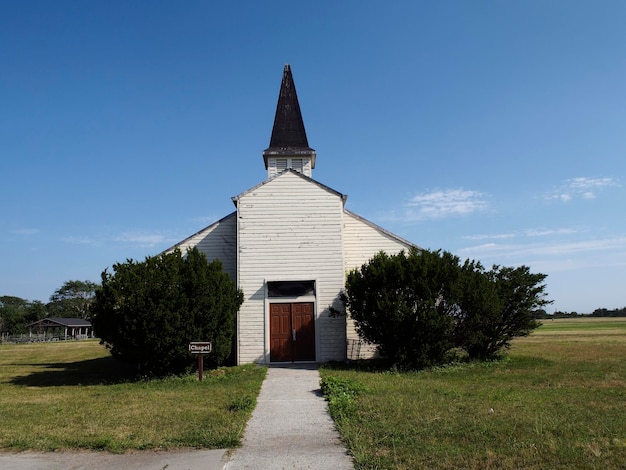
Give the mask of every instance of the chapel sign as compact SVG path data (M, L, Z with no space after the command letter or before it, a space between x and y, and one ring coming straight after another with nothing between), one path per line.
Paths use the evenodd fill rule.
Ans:
M207 354L211 352L212 350L212 346L211 342L190 342L189 345L189 352L193 354Z
M198 355L198 371L199 381L202 381L203 377L203 358L204 354L211 353L212 349L212 342L189 342L189 353Z

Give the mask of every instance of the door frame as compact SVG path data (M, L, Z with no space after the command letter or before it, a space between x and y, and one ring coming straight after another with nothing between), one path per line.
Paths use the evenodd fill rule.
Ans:
M264 283L264 328L265 332L264 347L264 363L269 365L290 364L294 363L290 361L286 362L271 362L270 351L270 342L271 338L270 323L270 304L287 303L287 304L298 303L313 303L313 316L315 339L315 360L311 361L296 361L295 363L319 363L320 333L318 300L317 302L319 285L316 279L305 279L315 281L315 294L295 297L268 297L268 282L283 281L289 281L294 280L299 281L303 280L302 278L292 279L279 278L277 279L266 279Z

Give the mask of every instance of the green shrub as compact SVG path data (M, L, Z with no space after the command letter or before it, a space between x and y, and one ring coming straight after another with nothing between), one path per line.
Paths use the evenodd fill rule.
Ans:
M513 338L529 334L539 324L534 320L537 310L550 302L545 299L545 274L532 274L526 266L515 268L495 266L487 272L478 262L468 260L461 266L459 258L447 252L414 249L391 256L381 251L360 268L348 272L345 291L341 296L344 312L331 311L335 314L349 313L355 324L356 331L365 342L376 345L380 353L399 369L419 369L436 366L446 362L455 348L463 348L471 359L488 359L496 357L504 349L508 348Z
M452 289L458 275L458 258L446 252L442 253L413 249L407 254L402 252L397 255L388 255L382 252L376 255L359 269L351 271L347 276L346 290L342 297L342 301L354 321L359 336L367 342L377 345L381 355L388 358L390 362L404 369L418 369L442 363L448 352L453 346L453 310L455 306L450 302Z
M486 360L496 358L504 350L509 348L512 340L517 337L527 336L531 331L539 326L539 322L535 320L536 312L550 302L545 299L545 274L532 274L527 266L522 266L517 268L494 266L488 272L478 263L466 261L462 268L456 300L458 307L455 334L457 345L466 351L470 359Z
M97 290L92 312L95 333L110 349L113 356L136 365L141 374L160 376L188 372L197 360L188 352L188 343L194 341L211 341L213 351L205 356L204 363L208 370L224 363L231 353L235 326L236 313L243 301L243 295L236 285L222 269L222 264L218 260L208 263L205 256L195 248L188 251L184 257L179 250L149 258L142 262L129 261L113 266L113 275L105 270L102 274L102 287Z

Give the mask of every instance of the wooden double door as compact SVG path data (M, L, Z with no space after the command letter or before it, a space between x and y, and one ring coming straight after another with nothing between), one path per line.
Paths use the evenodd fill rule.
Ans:
M315 340L314 307L313 302L301 302L299 303L270 303L270 362L315 361Z

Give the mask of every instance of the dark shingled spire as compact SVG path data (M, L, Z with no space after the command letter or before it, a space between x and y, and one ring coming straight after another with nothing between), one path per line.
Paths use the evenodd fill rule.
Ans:
M309 155L315 151L309 147L294 83L290 66L285 64L283 75L269 148L263 152L267 168L267 157L270 155L278 155L283 154L294 155L305 154Z
M272 134L269 149L309 149L305 130L290 66L287 64L284 69Z

